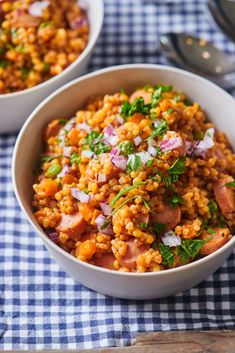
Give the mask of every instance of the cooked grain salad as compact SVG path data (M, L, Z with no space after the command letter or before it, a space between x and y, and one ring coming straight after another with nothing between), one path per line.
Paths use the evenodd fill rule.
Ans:
M128 96L124 91L102 97L92 97L84 108L80 110L68 121L59 116L45 127L44 134L45 151L41 156L38 173L33 188L35 193L33 203L35 218L52 240L65 250L77 258L94 265L118 271L133 272L148 272L159 271L187 264L214 252L231 239L235 220L235 197L234 193L235 157L223 132L216 131L214 125L207 120L198 103L190 103L183 93L174 91L172 87L160 85L152 86L147 85Z
M89 28L85 11L79 5L78 0L43 0L39 1L29 0L4 0L0 2L0 94L9 93L26 89L34 86L60 73L78 57L87 45Z

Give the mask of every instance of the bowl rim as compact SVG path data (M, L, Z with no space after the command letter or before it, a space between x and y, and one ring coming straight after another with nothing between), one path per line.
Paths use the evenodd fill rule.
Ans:
M193 80L197 80L210 85L214 88L218 90L220 94L230 100L235 106L235 102L234 98L221 88L214 83L205 78L191 72L173 67L164 65L139 63L137 64L129 64L114 66L98 70L82 76L71 81L59 88L51 94L38 105L29 116L22 127L15 143L12 159L12 181L15 195L19 204L27 219L32 226L35 232L40 234L43 241L50 247L61 255L67 257L67 259L73 261L78 264L85 267L90 270L97 271L116 276L143 277L160 277L166 275L172 275L188 269L189 270L206 263L226 251L226 249L235 245L235 235L224 245L213 253L206 256L205 257L181 266L156 272L146 272L142 273L136 272L121 272L96 266L80 260L64 250L50 239L39 225L27 213L19 195L17 184L16 162L18 153L18 148L29 123L33 120L35 116L41 109L45 105L53 98L74 85L91 78L115 71L119 71L129 69L138 69L163 70L178 73Z
M100 10L100 15L97 19L97 23L98 29L95 33L94 31L93 37L89 38L87 44L85 48L79 56L68 66L60 73L36 85L35 86L18 91L8 93L0 94L0 100L3 100L5 98L9 98L23 95L29 93L29 94L44 88L46 86L54 83L60 79L61 78L62 78L79 64L83 62L87 56L91 51L96 43L101 31L104 18L104 0L96 0L96 5L98 5Z

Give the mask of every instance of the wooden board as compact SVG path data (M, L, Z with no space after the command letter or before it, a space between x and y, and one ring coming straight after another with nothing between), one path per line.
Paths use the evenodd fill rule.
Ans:
M121 353L235 353L235 331L191 331L159 332L145 333L137 336L133 346L120 348L109 348L92 350L59 350L27 351L4 351L10 353L21 353L25 352L32 353L40 352L47 353Z

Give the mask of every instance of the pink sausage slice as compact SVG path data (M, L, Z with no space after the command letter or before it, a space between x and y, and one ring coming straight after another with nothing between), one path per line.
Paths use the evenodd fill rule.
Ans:
M86 222L80 212L77 212L73 214L66 214L62 213L60 221L56 227L57 232L63 232L72 237L81 235L84 231L86 226Z
M231 239L231 236L228 229L226 228L215 228L215 233L212 235L207 233L202 236L202 239L207 239L211 237L213 238L201 248L200 253L203 256L208 255L214 252L220 248Z
M165 224L166 226L165 230L163 231L167 231L175 228L177 224L179 224L181 220L181 211L179 206L177 205L173 208L169 206L166 205L163 211L161 212L156 213L152 218L152 221L158 223Z
M95 265L99 267L106 268L111 270L115 270L114 263L115 259L116 260L113 254L109 253L105 253L107 254L102 254L101 257L95 257L93 260Z
M225 185L227 183L234 181L234 180L231 176L227 176L221 179L220 179L213 183L213 187L215 198L224 216L235 211L235 196L233 188Z
M121 266L122 266L131 270L136 268L136 261L138 257L139 256L148 250L150 246L148 245L139 245L137 241L133 239L130 240L126 242L128 246L127 247L127 251L126 253L119 262L120 262Z
M144 99L144 103L147 104L151 103L152 97L152 93L148 92L143 89L142 89L135 91L130 97L130 102L133 103L136 98L142 97Z

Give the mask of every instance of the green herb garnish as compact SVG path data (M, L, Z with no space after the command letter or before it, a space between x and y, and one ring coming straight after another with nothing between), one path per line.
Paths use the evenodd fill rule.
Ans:
M78 153L73 153L70 158L71 165L72 164L80 164L81 158L82 157L78 156Z
M148 226L148 224L144 222L142 222L138 224L138 228L142 230L146 230L146 229Z
M208 228L207 231L208 234L212 234L212 235L216 233L216 231L211 228Z
M162 264L165 265L169 266L170 268L173 265L174 261L174 254L170 251L169 247L161 243L160 245L159 243L159 247L162 258L163 259Z
M178 158L174 163L168 170L168 173L172 175L176 175L183 174L185 171L185 162L186 158L182 156Z
M168 109L167 112L167 114L172 114L174 111L174 109Z
M119 147L118 145L120 151L124 156L128 156L128 155L133 153L134 151L134 146L133 142L129 141L125 141L121 143L120 142Z
M136 98L133 103L127 102L129 101L124 102L121 108L120 116L124 119L126 119L136 113L140 113L144 115L149 115L151 107L151 105L150 104L146 104L144 103L144 99L141 97L137 98Z
M127 164L127 171L132 171L136 172L137 170L142 169L142 162L140 156L139 156L135 154L134 153L128 161Z
M184 203L184 202L183 198L177 193L175 192L168 194L170 193L166 192L164 197L167 204L169 204L173 209L176 205L180 204L180 205Z
M218 206L215 200L211 199L212 200L209 200L208 207L210 214L212 223L214 221L217 216L218 212Z
M27 79L28 75L29 75L30 69L25 67L22 67L20 70L21 76L23 79Z
M106 145L102 142L103 134L98 132L99 131L92 130L83 140L83 145L82 143L83 149L86 149L88 145L90 149L90 150L96 154L97 155L101 154L102 153L108 152L111 150L111 146Z
M147 183L145 182L138 182L130 186L128 186L119 191L118 193L111 202L110 205L112 207L114 206L116 202L120 199L121 196L127 193L131 190L137 188L142 185L144 185Z
M163 234L166 228L166 224L160 223L152 223L152 228L153 232L157 234L158 235Z
M195 131L194 134L194 139L197 140L202 140L203 138L203 132L199 131Z
M146 167L151 167L153 165L154 161L154 159L150 159L152 160L148 160L146 163Z
M166 120L164 119L162 119L159 125L155 128L154 128L152 133L148 138L147 140L156 138L158 136L163 137L168 127L168 124Z
M42 162L51 162L53 159L61 157L63 155L56 155L52 156L42 156L41 159Z
M65 119L60 119L59 122L59 124L64 126L65 125L67 124L65 123L69 122Z
M190 259L194 259L198 256L199 252L204 245L212 239L212 237L208 237L210 238L204 240L200 239L187 239L182 241L180 248L180 256L183 262L184 262Z
M230 187L235 187L235 179L234 181L226 183L223 185Z

